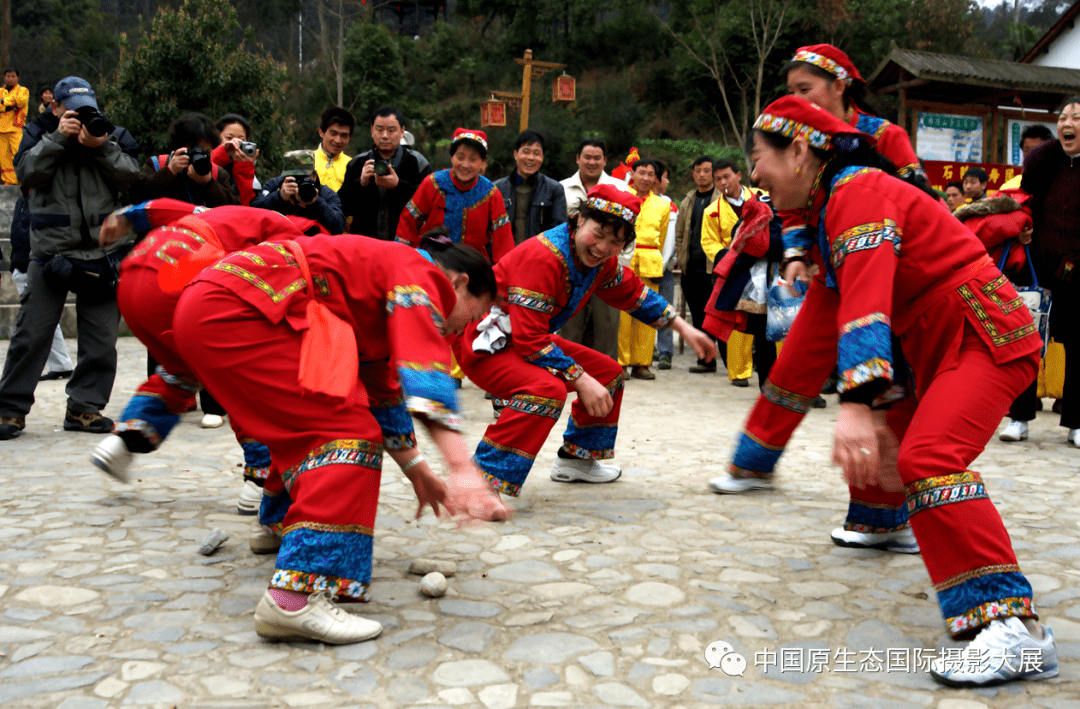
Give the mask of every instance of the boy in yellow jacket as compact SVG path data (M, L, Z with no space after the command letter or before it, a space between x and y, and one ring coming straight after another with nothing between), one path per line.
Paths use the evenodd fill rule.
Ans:
M4 76L4 87L0 89L0 105L2 109L0 116L0 182L9 185L17 185L18 181L15 173L13 161L21 141L24 127L26 123L27 109L29 102L29 89L18 84L19 74L15 68L6 68Z

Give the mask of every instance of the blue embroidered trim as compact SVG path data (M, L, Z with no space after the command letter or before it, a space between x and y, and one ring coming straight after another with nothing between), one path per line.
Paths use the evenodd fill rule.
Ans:
M312 593L323 590L355 598L366 598L371 575L373 541L370 532L357 527L344 527L334 531L301 527L286 530L277 557L276 570L270 583L271 587Z
M264 488L263 495L258 517L260 524L280 535L282 533L284 520L292 504L291 496L284 490L278 493L272 493Z
M1035 608L1032 601L1033 591L1030 584L1016 565L1000 565L975 569L936 585L938 603L951 633L958 634L978 627L994 619L1015 615L1022 617L1035 617Z
M893 381L892 353L892 334L888 316L882 313L874 313L850 322L841 327L838 349L838 368L839 374L838 391L842 393L879 378Z
M144 235L153 229L149 219L148 208L154 200L150 200L138 204L129 206L117 211L116 214L127 219L131 224L133 229L137 234Z
M665 327L673 321L676 314L672 306L661 296L656 292L643 285L643 291L639 296L637 304L625 312L640 321L657 329Z
M906 506L902 504L896 507L860 502L851 498L844 526L844 530L866 533L884 533L893 531L908 525L908 515Z
M149 451L156 450L179 421L180 416L169 412L163 400L155 396L144 394L136 394L128 403L120 417L121 421L114 427L114 433L120 434L126 432L134 433L144 439Z
M564 434L564 443L563 448L574 457L584 459L609 459L614 457L614 447L618 429L617 424L609 424L579 425L575 418L571 416Z
M396 404L389 406L371 406L370 411L382 430L384 449L389 450L406 450L416 446L416 439L411 416L406 408L404 398L399 398Z
M507 399L499 398L492 398L493 406L506 408L526 414L545 417L558 420L561 414L565 401L557 399L520 394Z
M887 242L892 243L894 255L899 256L901 247L901 232L895 222L890 219L885 219L880 222L859 225L845 230L832 244L831 260L834 268L838 268L842 265L848 254L860 251L874 249Z
M985 499L989 499L980 475L972 470L959 473L931 477L911 482L905 486L908 495L907 504L907 512L911 515L945 505Z
M419 368L423 366L416 363L398 362L398 373L401 384L407 397L413 397L430 400L438 403L453 413L459 412L456 382L448 372L441 371L433 365L429 368Z
M485 436L478 445L474 455L474 461L486 475L493 479L492 483L499 491L517 497L536 457L524 451L498 444Z
M783 452L783 448L774 448L768 447L755 439L748 432L742 431L737 438L737 444L731 465L742 471L754 473L772 475L775 466Z
M466 211L483 202L494 188L493 183L484 176L478 176L475 185L463 193L452 181L450 168L435 172L432 176L435 183L439 188L444 199L444 225L450 230L450 238L456 243L461 243L463 236L463 231Z
M241 443L244 455L244 478L262 481L268 477L271 460L270 451L265 445L256 441L249 441Z

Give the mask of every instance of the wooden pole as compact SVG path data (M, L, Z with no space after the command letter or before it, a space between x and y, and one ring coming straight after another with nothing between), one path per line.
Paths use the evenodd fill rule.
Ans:
M529 120L529 113L531 86L532 60L532 53L531 49L526 49L524 55L524 60L522 88L522 100L521 113L519 125L519 131L523 132L528 128Z

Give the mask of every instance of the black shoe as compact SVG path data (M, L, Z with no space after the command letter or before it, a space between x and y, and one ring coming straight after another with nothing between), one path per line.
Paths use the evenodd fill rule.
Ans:
M62 370L60 371L50 371L40 377L39 381L52 381L56 380L69 379L72 374L72 370Z
M749 379L736 379L731 381L731 385L736 387L743 388L749 388Z
M837 385L838 383L836 379L830 378L823 386L820 392L823 395L832 395L837 393Z
M665 355L660 357L658 364L658 370L671 370L671 357L666 355Z
M68 408L64 423L64 429L68 431L76 431L92 433L105 434L111 433L114 425L113 421L97 412L80 414L76 414Z
M1062 410L1062 399L1056 399L1052 407L1052 412L1060 415Z
M718 370L715 363L703 364L699 363L689 368L689 373L714 373Z
M819 409L822 408L826 408L827 404L826 400L822 396L818 396L811 404L811 407Z
M18 437L25 426L25 417L14 417L6 416L0 418L0 440L9 440Z

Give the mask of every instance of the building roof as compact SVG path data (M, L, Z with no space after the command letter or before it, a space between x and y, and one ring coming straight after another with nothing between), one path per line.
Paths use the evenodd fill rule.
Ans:
M1058 20L1033 46L1019 61L1025 64L1031 63L1042 53L1049 51L1050 47L1062 33L1074 27L1076 19L1080 14L1080 0L1079 0L1066 10Z
M1029 108L1054 108L1064 97L1080 93L1080 70L1042 66L894 48L877 67L866 83L876 93L891 93L904 88L909 98L953 104L978 104L997 105L1011 101Z

